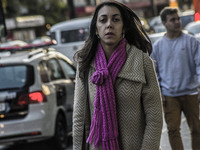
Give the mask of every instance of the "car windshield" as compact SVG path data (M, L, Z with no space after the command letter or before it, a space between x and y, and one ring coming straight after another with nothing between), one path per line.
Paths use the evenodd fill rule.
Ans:
M27 79L28 66L22 65L16 65L14 66L0 66L0 90L5 89L21 88L25 86L27 84L28 78Z
M184 27L189 23L194 21L194 15L188 15L184 16L180 16L181 22L183 27Z
M72 42L85 41L88 36L89 32L89 29L87 28L83 28L75 30L62 31L61 34L61 43L68 43Z

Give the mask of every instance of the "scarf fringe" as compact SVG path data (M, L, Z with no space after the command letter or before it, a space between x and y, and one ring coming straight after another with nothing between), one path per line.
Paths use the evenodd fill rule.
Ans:
M90 129L90 133L88 138L86 142L90 144L92 143L94 135L95 127L95 120L92 120L92 123Z
M91 144L93 141L94 139L94 146L96 147L100 144L101 140L101 136L102 132L101 130L102 120L102 114L99 112L101 111L95 108L96 113L94 113L94 118L93 118L90 130L91 131L87 140L88 141L86 142Z
M102 113L98 113L98 117L99 117L97 121L96 128L97 126L97 129L95 137L94 145L97 146L99 145L101 141L101 136L102 132L101 128L102 129L101 127L102 123Z
M107 141L103 141L102 146L103 144L103 149L106 150L119 150L118 140L116 139L111 139Z

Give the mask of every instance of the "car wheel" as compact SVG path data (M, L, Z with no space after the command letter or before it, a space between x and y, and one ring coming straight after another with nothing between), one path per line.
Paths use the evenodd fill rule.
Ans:
M48 144L52 147L49 147L53 150L65 150L67 147L67 127L66 122L63 116L63 115L60 114L57 116L55 130L55 134L53 138L48 141Z

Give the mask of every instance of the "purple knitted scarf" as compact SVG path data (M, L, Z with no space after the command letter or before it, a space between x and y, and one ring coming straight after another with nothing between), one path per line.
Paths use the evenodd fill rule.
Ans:
M96 94L94 104L95 108L94 109L94 115L91 124L89 138L88 136L87 142L91 144L94 140L94 144L95 148L96 148L102 144L103 150L117 150L119 149L118 140L118 130L117 119L116 108L115 95L113 87L117 75L120 70L126 59L126 49L125 51L126 40L122 39L120 43L113 53L112 54L108 62L108 65L107 63L104 52L100 43L99 42L98 47L95 58L95 64L96 72L92 75L91 79L92 83L96 85Z

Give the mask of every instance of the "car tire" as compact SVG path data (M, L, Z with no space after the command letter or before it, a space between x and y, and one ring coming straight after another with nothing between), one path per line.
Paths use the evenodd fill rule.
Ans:
M67 147L67 140L68 142L67 135L67 126L66 121L64 116L60 114L58 114L56 121L55 132L54 137L47 141L47 143L50 147L53 150L65 150Z

